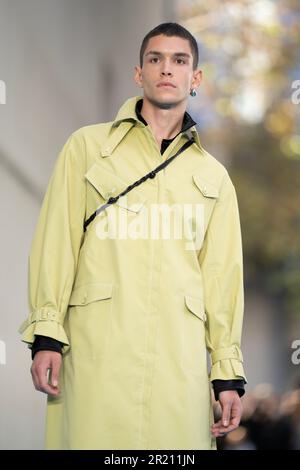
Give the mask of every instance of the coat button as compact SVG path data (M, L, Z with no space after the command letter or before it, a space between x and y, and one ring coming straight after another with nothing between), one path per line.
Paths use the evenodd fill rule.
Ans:
M87 297L87 293L85 293L81 300L81 302L83 305L86 301Z
M105 199L109 199L110 196L116 192L116 188L114 186L113 188L105 193L104 196Z

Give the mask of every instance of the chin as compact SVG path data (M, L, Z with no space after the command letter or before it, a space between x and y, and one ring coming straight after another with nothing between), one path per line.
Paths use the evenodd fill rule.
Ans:
M151 103L153 105L161 109L168 109L176 106L179 102L179 100L174 97L175 98L170 98L170 96L164 96L166 97L161 96L155 97L157 96L153 96L151 97L147 97L147 98Z

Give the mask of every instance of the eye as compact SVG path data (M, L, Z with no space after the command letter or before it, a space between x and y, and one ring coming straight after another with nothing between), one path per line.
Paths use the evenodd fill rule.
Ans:
M180 61L180 63L185 64L185 61L182 59L178 58L177 61L177 62Z
M155 60L156 61L159 59L156 57L153 58L151 58L150 61L151 62Z

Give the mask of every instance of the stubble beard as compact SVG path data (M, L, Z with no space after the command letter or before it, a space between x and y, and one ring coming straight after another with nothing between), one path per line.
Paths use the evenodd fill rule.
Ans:
M153 98L147 97L147 98L152 105L160 109L171 109L177 107L180 102L181 101L171 102L161 102Z

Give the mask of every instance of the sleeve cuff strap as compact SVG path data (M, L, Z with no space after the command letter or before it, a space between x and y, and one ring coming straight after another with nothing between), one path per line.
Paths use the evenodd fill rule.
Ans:
M221 360L228 359L236 359L239 361L243 362L243 358L242 353L239 347L235 345L228 348L223 348L216 350L211 353L211 358L213 366L216 362L217 362Z
M243 358L241 350L238 346L235 345L228 348L223 348L216 350L211 353L211 357L212 365L210 375L210 380L229 380L238 378L242 378L247 384L247 378L246 378L243 366Z
M54 321L58 323L60 323L60 319L61 317L59 313L59 312L50 309L46 307L45 307L31 313L28 317L21 325L19 329L20 334L21 333L32 323L42 321Z
M52 311L48 309L42 309L29 315L28 319L22 323L18 331L22 334L21 341L31 344L35 341L35 335L40 335L50 337L57 340L64 344L62 351L65 352L69 349L69 341L66 334L62 324L58 321L60 317L58 312Z

